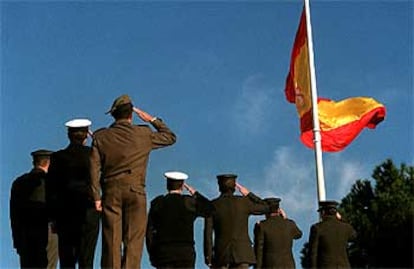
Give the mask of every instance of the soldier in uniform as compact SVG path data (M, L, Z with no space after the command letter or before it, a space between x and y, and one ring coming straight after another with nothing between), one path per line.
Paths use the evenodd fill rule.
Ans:
M152 200L148 217L148 221L146 237L146 243L151 263L155 267L159 269L164 268L194 268L196 253L194 247L194 222L197 217L205 217L210 215L213 209L210 201L190 186L183 182L189 177L185 173L177 172L168 172L164 174L166 181L168 193L165 195L161 195ZM187 189L191 195L183 195L183 188Z
M159 118L153 117L147 113L133 106L131 99L128 95L122 95L114 101L109 113L114 117L115 121L110 127L95 131L92 143L91 165L92 189L97 210L102 210L102 229L103 234L101 267L106 268L140 268L147 218L145 182L147 165L151 151L174 144L176 140L175 134ZM153 131L148 125L133 125L132 121L133 117L133 111L145 122L149 122L157 131Z
M348 242L356 238L356 232L351 225L342 221L336 207L338 203L335 201L320 201L318 210L321 213L322 221L311 226L309 240L309 252L311 264L311 268L351 268L348 258L347 251Z
M58 236L58 244L60 263L61 268L75 268L77 263L81 268L93 268L93 263L96 245L99 232L99 212L96 211L90 188L90 163L89 159L91 148L86 146L89 129L91 122L86 119L75 119L65 123L69 142L67 147L52 154L47 181L47 199L50 210L51 217L54 221Z
M217 175L219 189L221 193L220 196L212 201L215 209L213 215L205 220L204 235L204 250L205 262L209 267L226 269L229 268L247 268L251 265L255 264L255 256L251 241L248 232L248 219L250 215L261 215L269 212L269 206L262 200L240 184L236 184L237 175L231 174ZM240 191L243 196L234 195L236 188Z
M33 169L28 173L24 174L16 179L12 184L10 200L10 217L13 241L13 245L20 257L20 264L21 268L46 268L48 264L47 252L46 249L48 242L48 219L45 195L45 180L50 161L51 151L41 149L31 153L33 160Z
M261 221L256 224L254 230L255 242L256 264L255 268L260 269L264 268L268 269L295 268L295 264L292 252L292 243L294 239L298 239L302 237L302 232L293 220L287 219L286 215L283 210L279 207L280 198L267 198L263 200L268 203L270 208L270 213L266 214L266 220Z

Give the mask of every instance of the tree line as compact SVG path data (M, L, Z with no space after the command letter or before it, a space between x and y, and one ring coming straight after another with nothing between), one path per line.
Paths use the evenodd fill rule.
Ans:
M414 167L401 164L398 168L390 158L373 170L372 180L364 179L357 179L350 191L341 201L338 209L344 220L348 222L354 227L358 234L357 239L349 244L348 253L352 268L414 268L413 255L414 185ZM303 268L309 268L308 242L306 242L301 251L301 264Z

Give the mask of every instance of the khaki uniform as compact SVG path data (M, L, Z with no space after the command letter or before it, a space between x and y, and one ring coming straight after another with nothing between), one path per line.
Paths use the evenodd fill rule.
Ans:
M118 120L108 128L95 131L92 144L91 167L92 190L95 201L101 200L101 189L102 191L102 203L103 211L102 220L103 238L101 268L121 268L121 262L123 268L140 268L141 259L146 225L146 198L145 185L146 169L150 153L154 149L172 145L176 140L175 134L159 119L155 119L151 124L158 131L154 132L148 125L133 125L127 120ZM124 250L121 256L121 246Z
M206 218L204 233L204 254L206 264L212 264L214 268L246 268L250 265L255 264L255 256L251 241L248 232L248 219L250 215L259 215L268 213L269 209L268 205L264 203L261 199L250 192L247 196L239 196L231 194L222 194L217 198L212 201L215 211L212 217Z
M311 261L311 268L351 268L348 258L347 251L348 241L353 239L356 237L356 233L353 227L349 224L339 220L333 215L331 216L325 216L322 221L311 226L309 241L309 253Z
M292 252L292 246L293 240L301 238L302 233L293 220L285 219L280 216L270 216L270 217L256 224L254 229L255 241L255 250L257 262L255 268L260 269L260 268L273 269L280 269L284 268L289 269L295 268L294 258Z

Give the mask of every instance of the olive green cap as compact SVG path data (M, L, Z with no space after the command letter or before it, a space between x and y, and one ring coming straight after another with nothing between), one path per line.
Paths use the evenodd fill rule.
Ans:
M131 98L127 95L122 95L115 99L115 100L112 105L111 109L104 114L106 114L111 113L115 111L121 106L127 104L132 104L132 102Z

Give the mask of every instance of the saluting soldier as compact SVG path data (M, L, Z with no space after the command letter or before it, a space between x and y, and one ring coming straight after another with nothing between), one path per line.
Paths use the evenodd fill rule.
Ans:
M77 263L81 268L93 268L93 263L96 245L99 232L99 214L96 210L90 189L90 163L89 158L92 148L86 145L91 121L87 119L75 119L66 122L67 132L69 143L67 147L52 154L47 181L47 196L51 217L55 222L55 226L58 236L58 242L60 265L63 268L75 268Z
M356 232L351 225L342 221L340 215L337 211L337 207L338 203L335 201L320 201L318 210L321 213L322 221L311 226L309 240L309 252L311 263L311 268L351 268L348 258L347 252L348 242L356 238Z
M256 264L255 268L260 269L281 269L283 268L288 269L295 268L295 264L292 252L292 245L293 241L302 237L302 232L293 220L288 219L284 211L279 207L281 198L267 198L263 200L270 206L270 212L266 216L266 220L261 221L256 224L254 230L255 242Z
M45 180L49 165L52 151L41 149L31 153L33 160L33 169L28 173L23 174L14 181L11 188L10 205L10 217L13 241L13 245L20 257L20 264L21 268L46 268L48 264L47 252L46 249L48 242L48 219L45 194Z
M215 210L213 215L205 220L204 237L204 250L205 262L209 267L226 269L229 268L247 268L251 265L255 264L255 256L251 241L248 232L248 219L250 215L260 215L269 212L269 206L262 200L247 189L236 182L237 175L233 174L217 175L219 189L221 193L218 198L212 200ZM236 186L243 196L235 195Z
M174 268L187 269L194 268L195 264L196 253L194 247L194 222L197 217L205 217L210 215L213 209L209 200L193 188L184 182L189 176L181 172L173 171L164 173L168 193L165 195L161 195L152 200L149 212L146 236L146 243L151 263L155 267L159 269L166 268ZM188 190L191 195L183 195L183 188Z
M154 117L143 111L133 106L131 99L128 95L122 95L114 101L109 113L114 117L115 121L112 125L94 132L92 144L91 165L91 185L97 210L102 210L102 235L103 233L101 268L140 268L147 218L145 182L146 182L146 172L149 156L152 150L175 144L176 136L161 119ZM151 124L157 131L153 131L148 125L133 125L132 121L133 117L133 111L144 121Z

